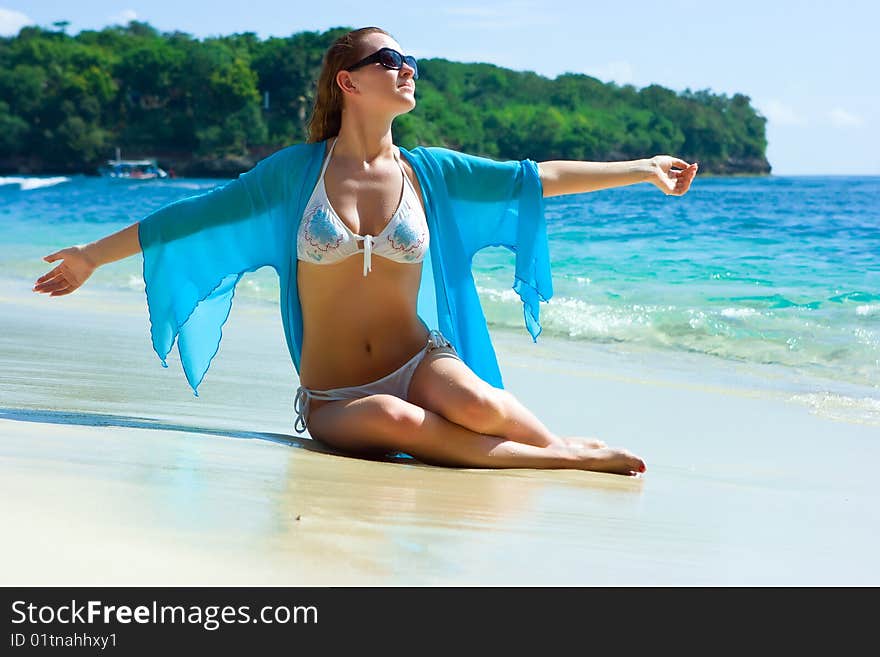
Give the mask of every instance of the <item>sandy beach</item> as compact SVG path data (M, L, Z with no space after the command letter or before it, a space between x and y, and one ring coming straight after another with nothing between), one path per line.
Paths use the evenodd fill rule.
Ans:
M611 346L581 344L543 336L534 345L526 332L492 332L507 387L557 433L590 435L630 449L646 460L649 469L642 479L564 470L455 470L421 465L406 457L374 462L331 453L293 431L293 399L298 381L285 344L277 308L235 302L219 351L195 398L186 382L174 348L164 369L150 346L147 307L142 294L87 289L59 299L31 293L28 282L1 280L0 285L0 522L4 528L0 580L5 585L363 585L489 585L880 584L880 502L873 470L880 454L879 424L818 415L781 385L774 389L772 373L698 355L668 357Z

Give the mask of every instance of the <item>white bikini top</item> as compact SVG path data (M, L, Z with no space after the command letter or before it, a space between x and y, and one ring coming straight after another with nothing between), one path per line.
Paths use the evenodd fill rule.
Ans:
M416 191L398 159L404 180L400 204L397 210L381 232L377 236L357 234L351 231L332 208L326 193L324 176L338 137L334 141L323 167L318 181L306 206L297 236L297 258L314 264L334 264L360 252L364 253L364 277L371 269L371 254L375 254L401 263L417 263L423 260L429 246L429 236L426 218ZM363 248L358 247L357 240L363 240Z

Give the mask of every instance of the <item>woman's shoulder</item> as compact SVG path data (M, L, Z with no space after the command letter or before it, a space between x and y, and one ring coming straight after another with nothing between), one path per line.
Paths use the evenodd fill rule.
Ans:
M283 181L287 181L296 176L298 172L305 171L307 166L319 153L324 142L307 143L301 142L282 147L259 160L253 168L244 176L257 178L266 182L279 183Z
M298 142L281 148L266 156L263 161L268 160L294 160L298 158L304 159L310 157L317 151L323 148L325 142Z

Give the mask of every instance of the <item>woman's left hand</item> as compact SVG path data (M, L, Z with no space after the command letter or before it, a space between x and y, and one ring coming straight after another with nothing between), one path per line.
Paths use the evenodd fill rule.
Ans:
M697 172L698 163L688 164L682 160L666 155L658 155L649 159L649 176L646 181L652 183L667 195L676 195L680 196L686 193Z

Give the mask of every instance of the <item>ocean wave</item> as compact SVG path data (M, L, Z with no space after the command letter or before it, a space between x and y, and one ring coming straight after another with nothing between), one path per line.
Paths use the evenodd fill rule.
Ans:
M545 335L600 344L625 343L671 352L700 353L728 360L772 366L793 367L823 378L865 385L880 384L880 335L877 331L849 323L856 318L843 314L817 316L799 311L806 303L781 308L723 305L714 307L684 302L674 304L626 303L610 295L606 303L569 296L554 297L542 304L540 319ZM523 328L522 302L513 290L477 286L489 326L519 330Z
M856 314L860 316L873 316L880 315L880 304L867 304L856 307Z
M765 304L769 308L776 308L780 309L787 308L798 308L817 309L822 306L822 301L815 301L804 303L799 303L791 300L780 294L775 294L771 295L749 296L733 296L729 297L729 301L755 302ZM717 298L710 297L710 301Z
M864 302L880 301L880 295L870 293L856 290L851 292L830 297L828 300L833 302L840 303L847 301Z
M168 182L166 179L162 181L162 186L168 188L193 189L193 190L210 189L216 186L216 184L210 184L190 182Z
M144 291L144 281L142 276L132 274L128 274L125 280L125 283L120 286L123 288L129 290L140 291Z
M760 312L753 308L746 307L744 308L725 308L720 311L721 316L734 318L745 318L760 315Z
M62 176L45 178L27 177L4 177L0 176L0 185L19 184L21 191L26 191L48 187L71 181L69 177Z
M830 419L869 425L880 426L880 399L869 397L858 398L824 392L826 393L816 393L798 394L789 398L790 401L808 406L814 414Z

